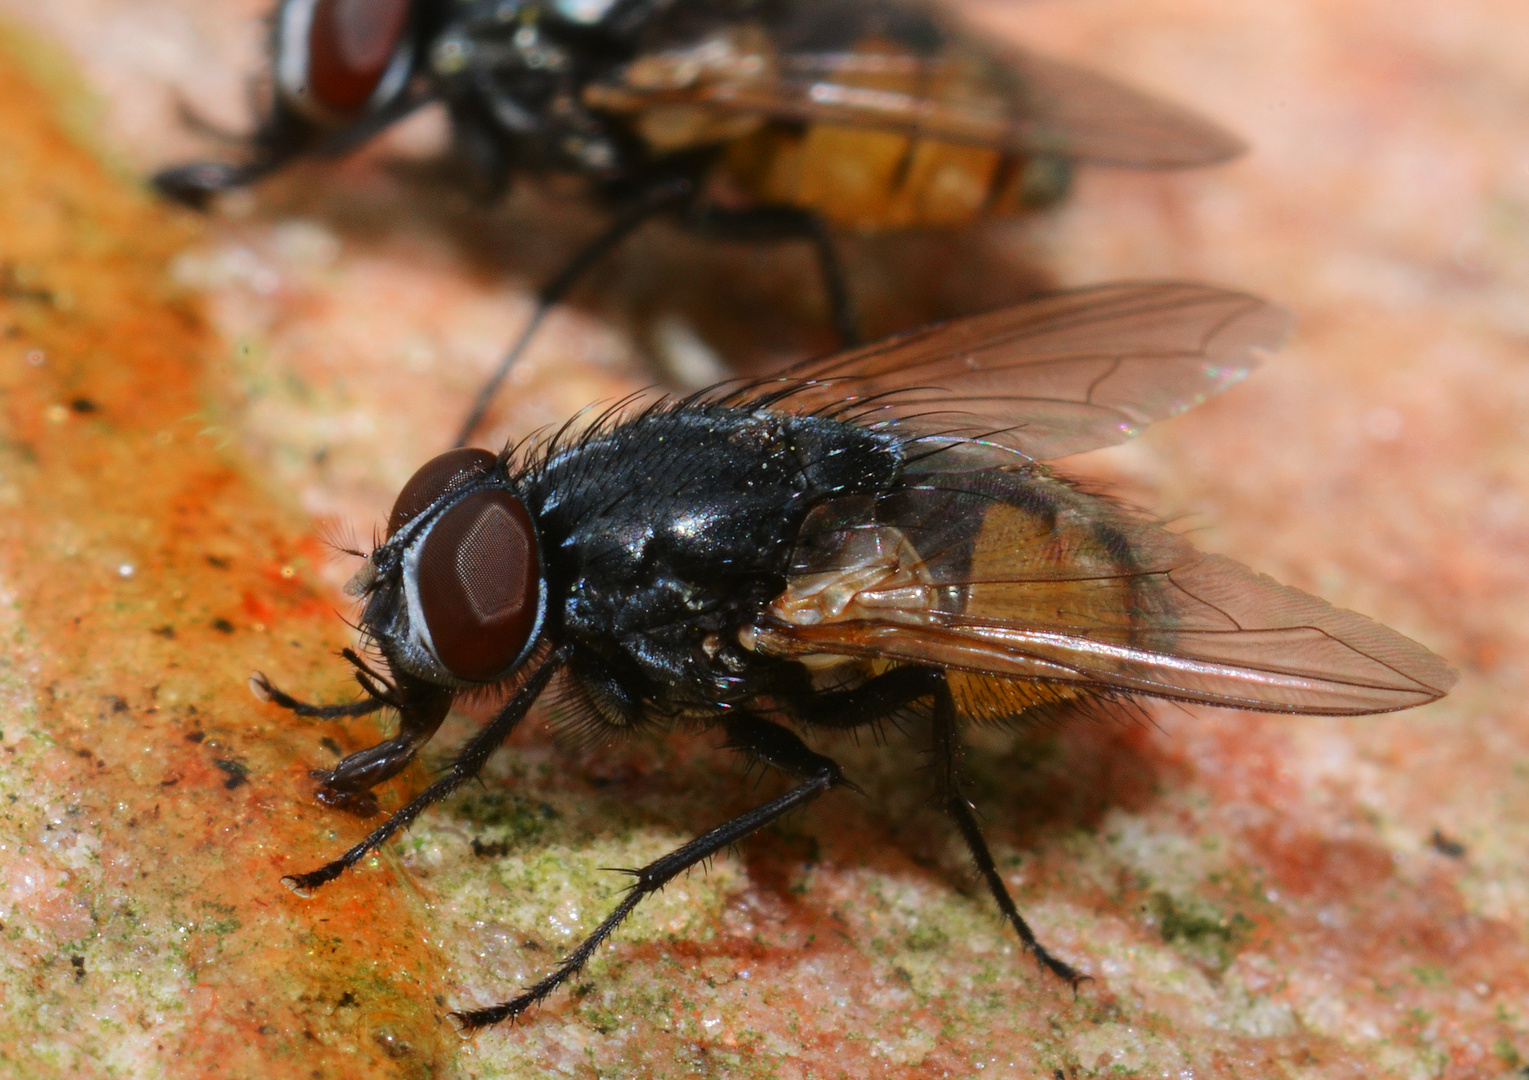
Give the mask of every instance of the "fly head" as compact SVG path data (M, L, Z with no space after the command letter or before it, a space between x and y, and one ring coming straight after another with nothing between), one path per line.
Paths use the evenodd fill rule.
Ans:
M492 684L509 676L535 647L547 610L547 593L537 529L502 461L486 450L465 448L448 451L425 464L402 489L390 514L388 536L347 586L347 592L367 598L360 626L398 672L458 690Z

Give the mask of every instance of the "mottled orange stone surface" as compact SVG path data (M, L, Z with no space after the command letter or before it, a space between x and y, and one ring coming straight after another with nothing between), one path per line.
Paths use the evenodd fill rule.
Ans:
M960 845L924 801L915 746L830 744L868 796L833 795L643 907L576 985L518 1027L457 1040L443 1011L496 1001L539 974L601 916L623 882L600 867L638 865L777 789L752 785L704 735L581 751L528 724L470 787L367 865L303 902L276 879L324 861L369 827L314 805L308 770L379 737L376 722L317 727L255 702L242 685L252 667L305 696L342 698L346 562L326 559L320 529L368 535L414 467L444 446L474 387L529 310L529 292L600 219L549 188L475 208L432 165L440 119L426 116L343 165L299 169L201 219L157 206L132 180L159 164L218 151L176 121L175 96L234 129L247 124L243 77L259 64L261 3L178 0L0 0L15 21L0 56L0 997L0 1076L887 1077L1503 1078L1524 1075L1529 1037L1529 220L1529 9L1519 0L968 0L961 10L985 32L1081 60L1205 109L1256 147L1232 167L1181 176L1088 172L1062 211L961 238L848 240L845 251L873 330L1000 302L1045 285L1176 275L1241 286L1288 304L1301 320L1296 341L1245 384L1128 445L1066 464L1193 530L1198 543L1388 622L1452 659L1464 677L1444 702L1395 716L1329 721L1154 706L1150 723L1086 724L1033 736L974 732L973 785L1004 875L1044 940L1095 978L1075 998L1025 960L967 874ZM809 251L706 244L658 225L643 232L552 319L495 415L495 437L518 436L653 379L695 377L694 335L754 369L828 345ZM475 720L450 719L431 758L382 790L387 807L415 792Z
M326 676L328 647L340 637L328 594L309 569L322 554L301 517L275 499L228 450L232 435L202 397L205 360L220 348L194 303L168 282L165 263L194 237L59 129L60 98L48 97L8 52L0 67L1 405L5 428L0 454L0 570L5 588L0 853L3 883L5 1029L0 1067L13 1076L141 1074L161 1066L183 1075L348 1076L360 1071L399 1072L395 1047L406 1044L417 1076L448 1050L431 1001L444 959L402 881L343 897L318 917L271 884L298 852L332 841L336 823L304 797L302 776L315 751L312 731L276 723L251 707L239 675L255 661ZM336 1007L350 989L365 1005Z

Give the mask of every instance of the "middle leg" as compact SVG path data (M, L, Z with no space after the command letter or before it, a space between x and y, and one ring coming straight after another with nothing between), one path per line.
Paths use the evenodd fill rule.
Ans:
M809 211L787 206L763 206L740 209L727 209L710 206L696 210L687 220L699 231L730 239L753 240L805 239L813 245L829 306L832 321L843 348L852 348L860 343L859 322L842 263L828 227L821 217Z
M575 254L561 270L538 293L530 319L480 390L458 432L453 446L466 446L481 422L499 389L547 315L572 289L594 265L646 222L690 197L693 187L685 178L667 178L643 193L610 223L607 229Z
M833 788L848 784L836 762L809 749L797 736L781 726L751 715L734 715L725 720L726 746L803 782L777 798L729 820L644 867L628 872L636 879L616 906L585 940L550 973L515 998L495 1006L451 1014L466 1032L520 1016L580 971L597 950L644 898L658 891L677 876Z

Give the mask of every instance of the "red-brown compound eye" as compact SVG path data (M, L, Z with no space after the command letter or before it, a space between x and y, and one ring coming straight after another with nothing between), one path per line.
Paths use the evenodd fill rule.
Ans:
M335 113L348 114L360 111L372 96L394 58L409 21L410 0L315 0L308 37L308 86L316 102Z
M442 496L489 471L495 463L497 457L487 450L472 448L458 448L437 456L420 468L403 487L396 499L388 520L388 534L390 538L419 514L429 508Z
M418 562L417 593L436 656L452 674L469 681L486 682L501 677L524 651L538 622L540 593L540 569L534 526L521 500L501 489L472 493L447 511L429 532Z

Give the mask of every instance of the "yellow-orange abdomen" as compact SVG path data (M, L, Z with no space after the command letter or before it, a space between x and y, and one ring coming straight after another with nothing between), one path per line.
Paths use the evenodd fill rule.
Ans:
M1057 170L1048 163L1011 159L990 148L919 138L887 130L820 124L797 130L772 124L730 144L722 163L734 185L761 203L792 206L813 211L837 226L862 232L923 228L947 229L965 227L984 217L1015 214L1058 198L1065 183L1045 182Z

